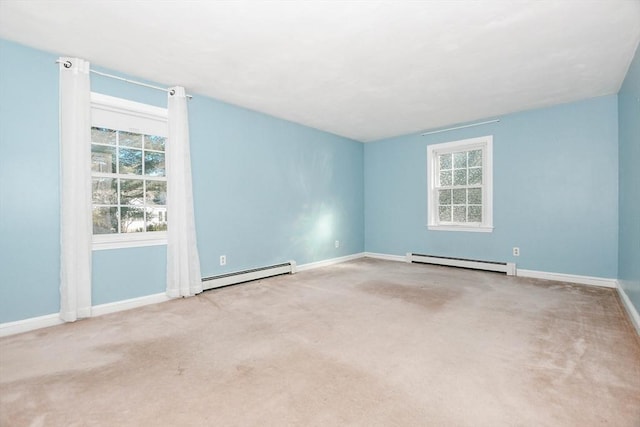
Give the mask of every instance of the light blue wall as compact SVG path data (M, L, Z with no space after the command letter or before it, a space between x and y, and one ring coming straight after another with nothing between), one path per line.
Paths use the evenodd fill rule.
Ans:
M192 149L195 207L202 272L206 276L294 259L300 264L362 252L364 248L363 192L363 144L356 142L205 98L195 97L190 105ZM219 267L219 255L227 255L227 268ZM334 240L340 240L341 248L334 248Z
M194 94L189 106L194 192L198 245L204 277L293 259L301 264L362 252L364 247L363 148L361 143L264 115ZM59 55L46 53L6 41L0 40L0 164L0 323L58 312L59 308L59 213L58 70L54 63ZM117 250L95 251L93 258L93 304L100 304L162 292L165 287L166 250L163 246ZM166 97L163 93L92 75L92 90L159 106L166 106ZM227 255L227 267L218 266L219 255ZM334 240L341 240L341 248L334 248Z
M58 79L53 55L28 49L0 40L0 318L0 322L22 319L59 311L59 167L58 126Z
M608 278L617 278L618 171L617 124L617 98L613 95L565 105L503 116L499 123L423 136L408 135L365 144L365 251L401 255L410 252L498 261L515 261L518 268ZM426 145L493 134L494 166L494 231L490 233L427 231L426 170ZM513 246L518 246L522 252L518 258L511 255Z
M640 47L636 52L633 60L618 96L619 126L619 225L619 263L618 267L620 283L636 308L640 313L640 168L637 163L640 158Z
M512 260L525 269L613 278L619 273L636 306L640 306L639 185L638 169L630 163L638 157L638 84L640 69L637 54L619 98L612 96L501 117L501 123L428 136L411 135L363 144L196 95L189 105L196 222L203 276L207 276L294 259L301 264L366 251L401 255L408 251L484 259ZM59 306L59 222L58 71L53 62L59 56L0 40L0 240L0 323L58 312ZM494 135L494 233L455 233L426 230L426 145L488 134ZM93 301L100 304L164 291L165 247L151 247L94 252ZM92 90L161 106L167 104L163 93L92 75ZM620 109L620 244L618 248L618 104ZM511 256L511 247L520 246L522 253L518 259ZM217 258L226 254L229 265L220 268ZM343 246L334 249L334 240L340 240Z

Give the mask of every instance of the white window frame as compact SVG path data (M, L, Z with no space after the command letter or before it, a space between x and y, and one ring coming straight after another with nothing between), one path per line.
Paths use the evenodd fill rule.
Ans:
M427 226L429 230L440 231L493 232L493 147L493 135L429 145L427 149L427 198L428 222ZM439 178L439 172L438 155L462 151L477 150L481 148L483 152L482 169L482 216L483 222L478 224L466 223L440 222L438 212L438 197L437 186Z
M163 108L97 93L91 92L91 127L101 127L166 137L168 133L168 110ZM93 250L100 250L163 245L167 245L167 231L146 231L135 233L101 234L92 236Z

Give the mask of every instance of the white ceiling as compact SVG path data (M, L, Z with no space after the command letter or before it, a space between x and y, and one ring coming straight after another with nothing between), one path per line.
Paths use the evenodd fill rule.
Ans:
M368 141L519 111L618 92L640 38L640 0L625 0L341 1L212 1L0 0L0 37L56 53L86 58L92 63L171 86L182 85L191 93L201 94L357 140Z

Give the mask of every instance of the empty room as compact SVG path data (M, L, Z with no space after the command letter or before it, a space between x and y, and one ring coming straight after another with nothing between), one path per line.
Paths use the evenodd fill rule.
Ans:
M640 0L224 1L0 0L0 426L21 426L640 426L640 127Z

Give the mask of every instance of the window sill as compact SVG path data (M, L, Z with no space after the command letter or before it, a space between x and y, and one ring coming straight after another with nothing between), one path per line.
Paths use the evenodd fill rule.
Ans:
M475 232L483 232L488 233L493 232L494 226L467 226L445 225L428 225L428 230L433 231L452 231Z
M127 248L166 245L167 243L167 232L144 232L142 233L137 233L114 235L93 235L92 248L94 250L105 250Z

